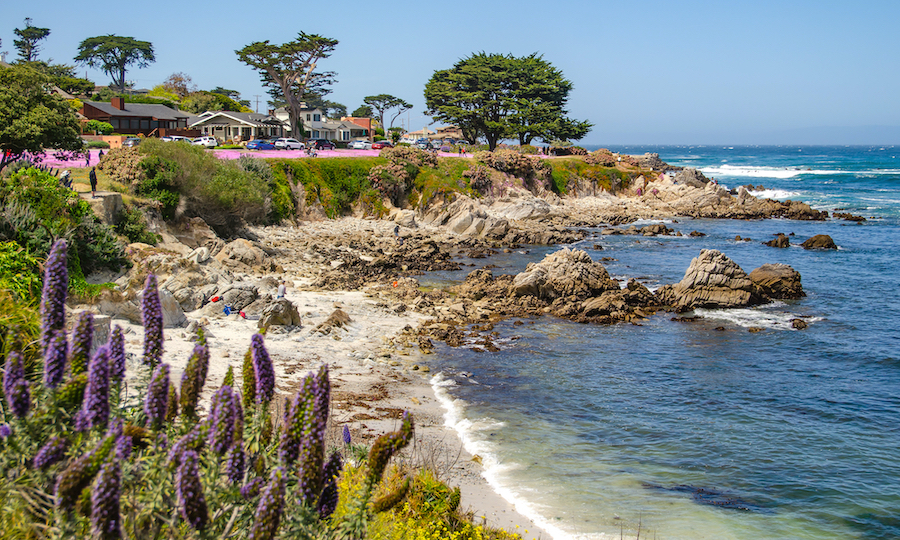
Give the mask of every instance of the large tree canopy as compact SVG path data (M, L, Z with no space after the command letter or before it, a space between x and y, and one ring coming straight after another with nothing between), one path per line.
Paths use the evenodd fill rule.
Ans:
M280 91L280 97L284 99L289 113L292 136L299 137L302 132L301 125L301 112L304 96L309 92L322 96L326 93L321 90L334 81L334 72L316 72L317 61L329 57L339 41L315 35L311 35L301 32L295 40L279 45L270 44L268 40L261 42L254 42L235 52L241 61L259 71L263 83Z
M50 77L26 65L16 65L8 67L0 67L0 150L4 154L0 158L0 169L26 152L40 153L45 149L76 151L81 150L83 144L80 137L78 123L74 111L65 100L49 93L51 82Z
M137 40L131 37L123 37L111 35L86 38L79 46L79 53L75 58L76 62L92 67L98 67L110 76L114 85L119 88L119 92L124 92L126 87L125 76L127 66L135 64L140 68L147 67L151 63L155 62L153 47L150 42Z
M40 49L38 43L47 37L50 33L50 29L31 26L31 18L25 18L25 28L21 29L15 28L14 33L20 38L14 41L14 45L22 62L31 62L37 60L37 54Z
M485 138L492 151L503 138L517 138L521 144L529 144L535 137L548 141L558 139L575 141L582 138L590 131L590 122L572 120L566 117L565 105L573 84L564 78L561 72L536 54L520 58L509 55L487 54L482 52L457 62L452 69L436 71L425 87L426 105L433 119L457 125L468 139Z
M412 105L404 100L388 94L378 94L380 95L368 96L363 99L363 103L368 106L376 112L380 123L380 127L387 133L398 116L404 112L411 109ZM385 125L384 118L385 112L396 107L397 111L391 119L390 126Z

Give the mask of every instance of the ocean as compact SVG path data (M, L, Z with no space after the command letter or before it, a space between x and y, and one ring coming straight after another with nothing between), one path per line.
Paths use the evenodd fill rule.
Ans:
M497 325L499 352L476 352L467 347L438 346L432 365L434 387L445 406L447 424L457 431L467 449L482 458L489 483L556 539L641 537L661 539L900 539L900 313L896 298L900 263L900 147L631 147L610 148L625 153L657 152L669 164L696 167L725 186L752 185L755 194L778 199L799 199L818 209L845 211L868 218L864 223L773 220L746 221L677 219L665 221L683 237L595 236L574 245L602 262L614 278L636 278L651 288L678 281L702 248L719 249L748 272L765 263L785 263L800 271L806 298L747 309L697 310L697 322L672 322L672 314L660 313L639 325L583 325L550 317L506 321ZM497 265L493 273L516 273L560 246L535 248L465 263ZM798 244L816 234L830 234L840 249L808 252ZM422 285L444 285L462 280L472 267L464 271L423 276ZM792 247L782 250L762 245L777 233L791 234ZM808 322L808 328L796 331L790 324L796 317ZM685 236L695 229L705 237Z

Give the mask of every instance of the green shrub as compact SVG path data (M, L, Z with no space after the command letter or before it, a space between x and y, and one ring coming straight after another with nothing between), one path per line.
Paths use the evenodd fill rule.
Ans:
M138 147L125 147L110 150L97 165L97 169L103 171L112 180L129 187L145 178L143 169L140 164L143 157L138 151Z
M16 243L7 241L8 242L0 242L0 290L8 291L19 301L36 305L41 296L42 280L40 273L40 261L34 257Z
M169 219L173 218L180 199L179 190L176 179L180 172L180 167L174 160L162 158L153 155L144 157L139 163L144 173L144 179L134 184L135 194L161 202L161 212L164 218Z
M85 131L90 132L96 134L106 135L110 135L114 130L113 126L109 123L96 120L89 120L85 126Z
M161 239L160 235L153 233L148 230L148 225L144 214L136 206L126 206L116 220L115 230L119 234L127 237L131 243L139 242L152 245L156 245Z
M576 158L559 159L549 160L552 171L553 190L561 194L569 192L571 186L586 182L591 185L613 193L628 185L634 177L639 175L640 171L630 173L616 168L592 163L588 163L586 159Z
M106 149L110 149L110 144L105 141L88 141L85 146L89 149L97 148Z
M305 158L301 159L271 161L275 184L279 186L279 190L289 190L291 185L302 185L306 194L305 203L310 206L320 204L328 217L338 217L349 212L354 204L359 203L364 205L363 210L372 215L380 215L384 210L378 192L374 190L369 180L370 169L385 162L383 158L337 158L319 159Z

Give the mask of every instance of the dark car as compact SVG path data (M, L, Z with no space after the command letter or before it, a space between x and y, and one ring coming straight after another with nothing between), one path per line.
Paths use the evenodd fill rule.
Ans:
M311 139L307 141L307 146L314 148L318 150L324 150L326 149L331 150L335 150L335 145L330 141L326 139Z
M249 150L275 150L275 144L268 140L259 139L255 139L247 143L246 148Z
M390 141L386 140L380 140L382 141L377 141L373 143L371 148L374 149L392 148L394 146L393 145Z
M141 139L136 137L131 137L124 139L122 142L122 147L134 147L140 144L141 143Z

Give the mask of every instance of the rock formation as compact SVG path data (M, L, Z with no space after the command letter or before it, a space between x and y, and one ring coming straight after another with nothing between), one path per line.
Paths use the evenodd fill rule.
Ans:
M749 280L757 287L759 296L769 299L796 299L806 296L802 289L800 273L787 264L765 264L749 273Z
M707 250L703 249L699 256L693 259L684 277L678 284L661 287L657 292L657 297L665 304L682 309L705 308L725 308L744 307L750 305L754 287L747 274L732 260L717 250Z
M837 246L829 235L816 235L801 243L802 247L806 249L837 249Z

